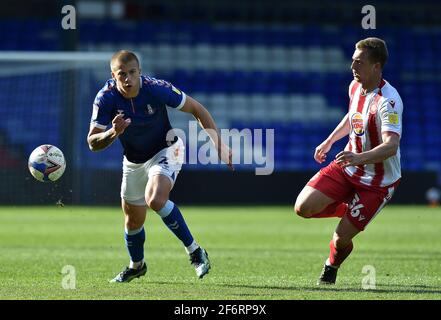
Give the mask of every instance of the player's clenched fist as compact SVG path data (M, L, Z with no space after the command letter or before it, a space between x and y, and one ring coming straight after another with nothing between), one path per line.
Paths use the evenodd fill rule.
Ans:
M112 121L112 126L114 130L116 135L118 136L123 133L126 128L130 125L131 121L131 119L130 118L126 119L124 119L124 115L121 113L117 115L116 115Z
M355 166L362 164L363 164L363 162L361 154L357 154L349 151L341 151L336 155L335 160L336 158L336 163L342 167Z

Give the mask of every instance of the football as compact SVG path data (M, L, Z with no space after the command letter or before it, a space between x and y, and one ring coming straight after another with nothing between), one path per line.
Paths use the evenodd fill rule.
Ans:
M52 182L58 180L63 174L65 170L66 166L65 158L61 150L55 146L49 144L45 144L35 148L29 157L28 164L29 170L33 177L39 181L44 182Z

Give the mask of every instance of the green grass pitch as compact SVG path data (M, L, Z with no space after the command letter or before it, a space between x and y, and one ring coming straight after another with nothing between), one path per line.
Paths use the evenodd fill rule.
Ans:
M295 216L290 206L210 207L180 207L197 241L208 251L213 267L209 274L202 280L197 279L183 248L154 212L148 211L146 226L147 239L145 247L145 256L148 263L148 274L127 284L111 284L107 282L129 262L123 239L123 215L118 207L0 207L0 299L172 299L215 300L280 299L441 299L441 209L421 206L396 206L390 205L379 214L366 230L355 238L353 252L338 272L337 285L330 287L317 287L316 281L328 252L328 244L338 220L334 218L322 219L305 219ZM363 267L369 265L375 269L375 289L363 289L362 284L373 272L363 273ZM75 283L72 271L61 272L66 264L75 267ZM67 287L75 285L75 289L63 289Z

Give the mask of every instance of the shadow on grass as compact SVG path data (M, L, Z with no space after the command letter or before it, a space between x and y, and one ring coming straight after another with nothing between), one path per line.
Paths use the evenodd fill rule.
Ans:
M377 289L366 289L351 287L339 287L339 285L329 286L282 286L260 285L233 284L222 283L218 284L208 283L211 285L229 288L235 288L239 289L242 288L260 290L267 290L269 289L274 290L306 292L337 292L342 293L346 292L359 293L400 293L423 294L430 294L437 295L441 294L441 288L438 286L432 286L413 284L415 285L397 285L387 284L377 285ZM175 285L177 284L188 285L188 282L164 281L152 281L151 283L162 285ZM250 295L245 293L244 293L238 295ZM383 288L385 287L390 287L390 289Z
M338 285L332 286L316 286L318 287L310 286L287 286L289 287L281 286L267 286L245 285L240 285L220 284L220 286L229 287L236 287L254 289L268 289L290 291L295 291L306 292L304 291L317 292L352 292L361 293L359 292L367 293L365 292L374 293L402 293L425 294L432 294L437 295L441 294L441 288L435 286L413 285L404 286L402 285L378 285L376 289L366 289L350 287L339 287ZM381 287L394 287L390 289L384 289Z

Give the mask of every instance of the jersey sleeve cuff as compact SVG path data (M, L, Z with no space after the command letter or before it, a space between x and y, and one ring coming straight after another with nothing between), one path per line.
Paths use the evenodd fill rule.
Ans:
M186 100L186 96L184 92L182 92L182 98L181 103L175 108L179 110L183 108L182 107L184 106Z
M101 129L105 130L107 127L106 125L102 125L98 123L94 122L92 122L93 127L100 129Z
M398 135L396 136L401 137L401 134L398 132L390 130L385 130L381 132L384 133L388 133Z

